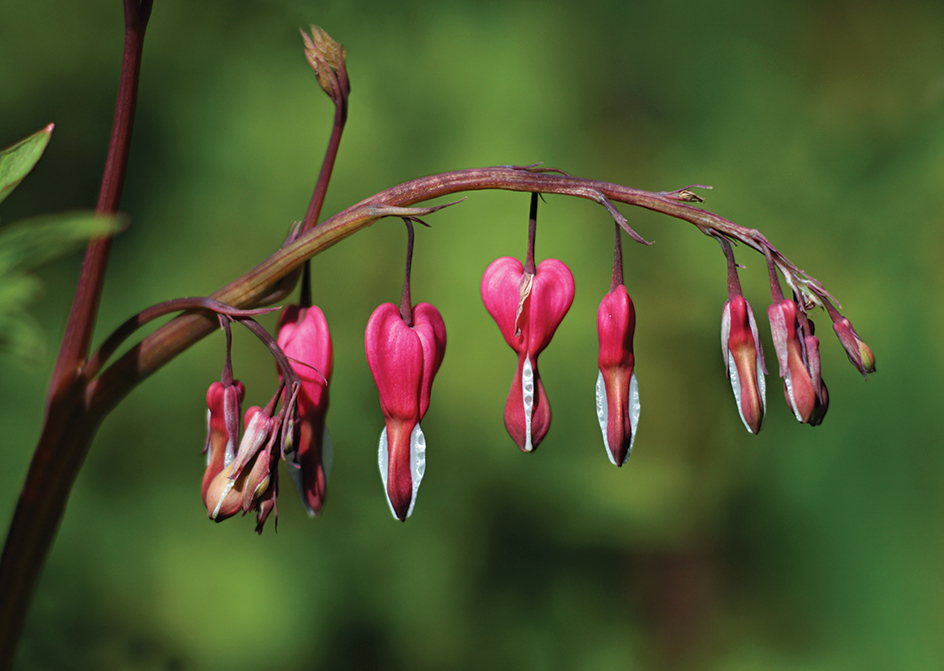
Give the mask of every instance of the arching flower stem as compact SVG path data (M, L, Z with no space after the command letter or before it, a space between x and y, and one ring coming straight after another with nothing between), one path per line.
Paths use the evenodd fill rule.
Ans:
M615 226L614 260L613 271L611 280L610 291L614 290L618 286L624 284L622 249L620 227L617 222Z
M536 222L538 203L538 193L532 193L531 196L529 217L528 240L527 254L524 269L525 275L529 275L533 276L536 272L536 268L534 258L534 254L536 231Z
M414 241L414 231L411 219L404 216L403 221L407 227L408 237L406 261L404 284L401 301L399 308L400 314L402 319L408 327L413 327L413 320L411 296L411 273L412 257Z
M82 368L82 374L87 379L92 379L98 374L105 363L111 356L134 332L151 321L171 313L195 310L204 310L231 317L251 317L276 311L278 307L243 310L210 298L200 297L191 297L166 301L146 309L128 319L113 332Z

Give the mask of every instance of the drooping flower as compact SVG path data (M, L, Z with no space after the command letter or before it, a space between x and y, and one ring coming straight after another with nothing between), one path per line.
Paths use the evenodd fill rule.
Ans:
M726 302L723 309L721 338L724 360L742 421L750 433L758 434L762 427L766 408L765 365L756 322L750 305L742 295L735 295Z
M425 453L426 445L420 422L428 410L433 380L442 362L446 346L446 332L443 320L437 309L429 303L412 304L410 279L414 239L413 218L403 217L408 233L407 257L403 291L399 308L391 303L381 304L370 317L365 334L365 348L369 366L378 389L385 427L381 434L378 451L378 463L388 502L393 516L402 521L411 516L426 464Z
M731 243L724 237L716 236L726 257L728 274L728 298L723 307L721 337L722 352L726 369L742 421L750 433L757 434L762 428L766 407L765 364L757 326L752 309L742 293Z
M235 460L237 441L239 437L241 406L245 392L244 384L233 380L230 369L229 379L225 382L213 382L209 388L207 395L208 414L207 419L208 430L204 451L208 460L201 488L201 495L210 513L216 507L216 500L207 497L211 482ZM228 378L224 368L224 379Z
M796 301L784 297L777 273L777 266L770 250L765 248L773 302L768 309L772 338L778 359L780 375L784 380L784 391L786 400L798 421L815 426L822 422L828 408L828 393L822 380L819 350L819 339L815 336L813 323Z
M328 389L333 367L333 345L324 313L316 306L302 308L293 304L284 310L279 321L278 343L290 361L292 368L301 381L297 397L298 421L285 429L288 444L285 449L289 472L298 489L309 516L318 515L324 502L333 456L331 437L325 422L329 399Z
M596 404L598 417L608 458L615 465L622 466L629 458L635 438L640 410L638 386L634 370L633 338L635 327L635 310L624 284L620 281L606 295L600 303L597 320L599 347L598 363L599 373L596 385Z
M446 344L446 331L441 315L430 303L421 303L412 308L412 325L405 321L399 308L390 302L379 306L370 317L365 334L365 348L369 366L378 389L385 422L379 445L379 466L389 505L394 516L404 522L412 513L418 489L425 470L425 437L419 424L429 407L433 379L443 360Z
M813 333L813 324L791 299L783 299L774 302L768 309L772 336L780 367L780 375L784 380L785 398L798 421L815 426L821 423L828 408L828 392L822 380L818 338Z
M778 359L780 375L784 380L785 396L789 406L799 422L808 423L816 405L816 393L811 375L804 360L805 343L797 319L797 307L795 302L789 299L782 299L773 303L768 309L772 338Z
M492 262L484 272L481 284L481 293L486 309L496 322L507 343L514 349L518 357L517 369L506 404L504 416L506 429L522 451L530 452L544 439L550 424L551 414L545 390L538 371L537 357L547 346L560 323L572 304L574 293L574 282L572 274L565 264L555 259L546 259L537 266L534 273L527 273L520 260L510 257L502 257Z
M241 511L246 512L254 507L257 502L269 488L273 439L274 421L268 410L253 406L247 410L245 417L246 429L234 458L209 483L205 499L209 517L219 523Z

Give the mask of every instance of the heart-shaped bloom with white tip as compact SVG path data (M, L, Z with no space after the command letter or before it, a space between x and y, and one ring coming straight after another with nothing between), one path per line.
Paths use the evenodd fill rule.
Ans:
M504 418L507 431L522 451L531 452L547 434L551 417L549 403L538 371L537 357L547 346L556 330L572 304L574 296L574 278L568 267L557 259L546 259L539 264L534 275L527 273L519 260L511 257L503 257L492 262L484 272L481 285L482 298L486 308L497 324L506 341L518 355L517 369L506 404Z
M413 324L409 327L401 316L399 308L391 303L385 303L377 308L369 319L365 335L365 348L369 366L378 389L386 426L381 436L379 450L379 465L391 511L396 518L405 521L412 513L421 479L425 471L425 438L419 424L429 406L433 380L443 360L446 344L446 331L441 315L430 303L420 303L412 309Z

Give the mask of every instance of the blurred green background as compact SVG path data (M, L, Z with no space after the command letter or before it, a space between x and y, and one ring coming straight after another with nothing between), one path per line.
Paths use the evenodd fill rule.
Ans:
M576 276L576 302L540 362L555 420L537 454L521 455L503 429L502 412L515 361L478 297L481 272L494 257L524 254L528 197L522 194L476 193L417 232L412 295L439 306L449 330L448 350L423 427L429 444L427 473L412 519L399 525L390 516L377 472L376 445L383 421L363 352L363 329L374 306L400 297L405 236L399 220L382 221L315 259L315 297L332 327L336 354L330 422L336 459L323 518L309 520L285 481L278 526L256 538L250 518L211 524L200 501L206 387L221 374L224 338L217 332L137 389L100 428L35 595L17 663L21 669L640 669L799 670L944 669L944 457L941 414L944 169L944 6L936 2L613 2L406 2L262 0L216 3L156 0L145 48L138 113L123 206L132 224L114 243L96 341L134 312L167 298L208 294L266 257L305 212L330 129L332 108L305 62L298 28L315 21L346 46L353 88L350 116L324 212L330 214L400 181L456 168L543 161L573 173L657 191L711 183L707 209L764 232L789 258L826 284L876 354L879 372L864 384L820 315L824 372L832 402L819 428L796 424L783 400L766 323L761 324L770 370L766 429L755 438L742 427L722 365L718 336L726 273L718 245L684 222L622 207L632 225L655 246L625 244L626 280L637 309L636 357L643 410L633 459L621 470L606 460L594 411L597 306L610 281L612 223L603 208L552 196L541 209L537 256L564 259ZM5 222L40 213L94 206L111 125L122 47L121 2L0 1L0 144L5 147L53 120L57 128L43 160L0 210ZM47 290L31 311L44 327L49 355L41 369L0 357L0 521L7 526L40 429L43 399L79 270L78 254L40 272ZM275 390L274 365L247 333L236 333L235 366L252 403L263 404ZM741 252L745 292L761 315L769 301L761 257Z

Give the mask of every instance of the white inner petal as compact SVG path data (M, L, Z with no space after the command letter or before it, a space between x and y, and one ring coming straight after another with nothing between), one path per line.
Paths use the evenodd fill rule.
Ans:
M784 379L791 408L795 415L798 421L803 422L803 419L798 410L797 407L792 380L792 375L788 366L784 378Z
M530 355L526 355L522 375L522 383L523 405L525 416L526 438L525 451L532 452L531 429L531 422L534 400L534 384L533 371L529 356Z
M229 435L227 441L224 456L224 468L230 465L235 458L236 454L235 443L237 436ZM230 404L226 403L224 397L224 424L227 428L227 432L231 425L232 419ZM239 419L237 416L234 426L239 426Z
M602 372L598 372L598 377L596 385L596 408L603 439L606 454L611 463L616 465L616 462L612 454L609 446L607 433L608 423L608 400L606 394L605 384Z
M761 428L766 417L766 384L762 358L758 355L757 362L757 377L759 390L761 395L763 416L762 415ZM758 340L754 342L760 342Z
M637 427L641 409L639 397L638 383L634 372L631 377L629 388L629 406L630 420L632 433L630 445L629 449L623 462L624 464L628 461L637 433Z
M227 479L226 485L222 493L219 498L218 502L213 512L210 517L211 519L216 520L220 512L223 503L230 490L232 489L235 483L233 480Z
M410 444L410 458L412 489L412 495L410 505L407 512L407 518L411 516L416 501L418 489L425 472L426 460L425 454L426 448L425 436L418 422L411 433Z
M426 461L425 454L426 449L425 436L417 422L411 434L410 439L410 464L412 488L412 494L410 504L406 516L407 518L411 516L417 496L418 489L425 472ZM388 492L387 484L388 480L389 459L386 426L380 438L378 457L379 466L385 494L392 515L398 519Z
M380 472L384 489L384 493L390 507L391 513L395 519L399 519L396 514L389 496L387 487L388 477L388 470L389 462L388 453L387 434L386 427L384 427L380 439L378 457Z
M598 419L603 437L604 444L607 456L612 464L617 465L609 446L607 433L608 423L608 401L605 384L602 372L599 372L596 387L596 403ZM621 464L622 465L628 462L636 436L640 409L638 385L634 372L631 377L629 387L628 409L632 434L629 449Z

